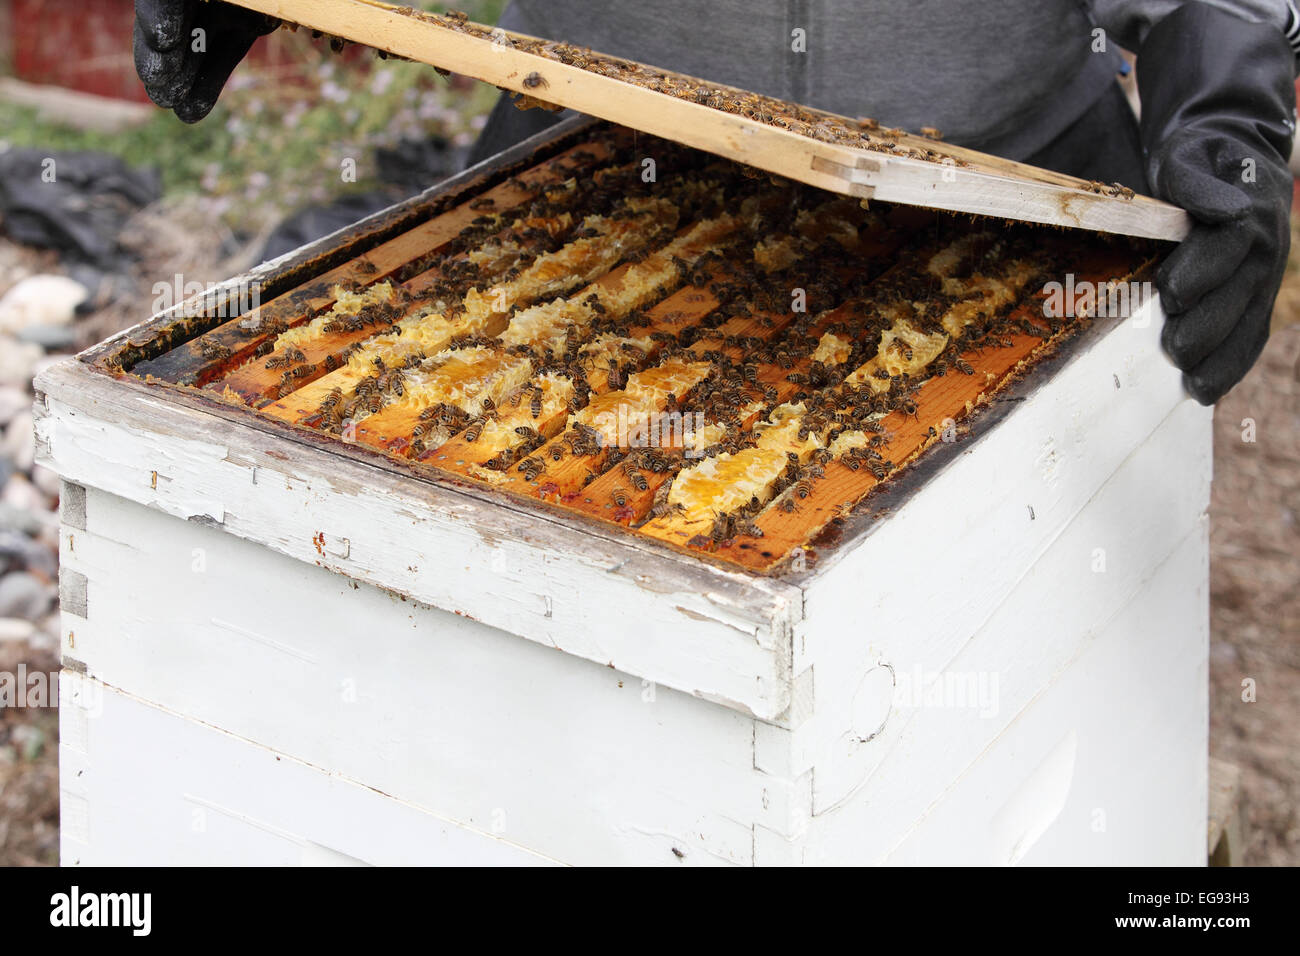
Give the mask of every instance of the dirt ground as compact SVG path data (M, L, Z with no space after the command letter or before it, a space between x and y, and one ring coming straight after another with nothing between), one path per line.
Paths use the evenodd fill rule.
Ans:
M1211 753L1242 768L1247 844L1243 862L1256 865L1297 865L1300 861L1300 625L1300 323L1277 329L1280 320L1300 320L1300 284L1293 276L1278 305L1274 334L1263 357L1247 378L1217 406L1215 417L1215 454L1211 522ZM1250 426L1253 419L1255 442L1242 441Z
M1258 865L1300 865L1300 596L1300 252L1293 241L1293 267L1275 310L1274 334L1263 357L1245 381L1221 403L1215 414L1215 474L1211 515L1211 644L1210 667L1211 753L1242 768L1247 842L1244 863ZM0 865L56 864L58 857L57 710L0 709ZM57 668L54 652L18 642L0 642L0 672ZM36 254L0 239L0 294L13 282L7 266L18 272L36 271ZM89 341L102 337L121 324L121 315L87 318ZM1254 422L1254 442L1242 441L1248 418ZM1253 682L1254 701L1243 700L1243 681Z

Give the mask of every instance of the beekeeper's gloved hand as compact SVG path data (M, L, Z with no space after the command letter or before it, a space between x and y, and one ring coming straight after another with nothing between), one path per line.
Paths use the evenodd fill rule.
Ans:
M213 0L135 0L134 57L137 71L151 99L160 106L172 109L183 122L195 123L210 112L230 74L258 37L274 30L279 21L265 15Z
M1295 131L1294 53L1276 26L1250 22L1203 3L1187 3L1152 26L1138 53L1138 83L1142 106L1141 131L1149 181L1157 195L1185 208L1195 220L1192 232L1160 267L1156 281L1168 319L1163 332L1163 347L1183 373L1186 390L1202 404L1212 404L1243 378L1263 349L1268 336L1271 310L1288 257L1292 177L1287 164Z

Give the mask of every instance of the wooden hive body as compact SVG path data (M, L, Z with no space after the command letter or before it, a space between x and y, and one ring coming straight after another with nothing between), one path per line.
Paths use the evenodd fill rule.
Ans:
M783 487L754 516L766 533L712 540L693 526L631 531L584 494L566 499L525 476L500 484L365 434L367 415L347 441L303 424L293 396L317 379L275 397L227 388L259 345L331 308L339 280L420 282L410 264L472 222L471 197L523 189L549 158L590 151L591 129L577 125L537 139L400 207L229 283L227 291L263 284L262 318L286 318L286 330L176 309L44 374L38 382L40 459L65 477L62 551L65 687L64 862L451 860L567 862L1198 861L1204 835L1208 413L1188 401L1158 347L1159 305L1151 299L1125 320L1096 319L974 350L979 374L926 377L910 411L892 411L888 431L907 440L895 474L781 509ZM1150 256L1125 246L1109 278L1126 278ZM152 766L125 744L147 738L168 758ZM508 335L511 317L488 311L483 336ZM948 418L956 441L933 440L927 428Z

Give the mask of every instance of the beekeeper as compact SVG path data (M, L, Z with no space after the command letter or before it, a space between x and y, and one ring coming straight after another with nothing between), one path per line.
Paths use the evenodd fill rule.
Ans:
M936 126L948 141L1089 179L1121 183L1184 207L1195 220L1194 229L1158 271L1157 284L1168 319L1162 340L1192 396L1212 404L1244 376L1266 345L1270 315L1287 259L1292 182L1287 163L1294 133L1296 52L1300 49L1300 18L1293 0L991 0L961 3L917 3L913 0L624 0L514 0L500 20L503 28L564 41L853 117L864 116L910 130ZM264 16L209 0L136 0L135 62L150 97L188 123L211 111L226 80L256 38L276 26ZM503 101L494 110L474 152L481 159L556 121L554 114L516 111ZM1142 120L1136 119L1115 79L1123 67L1120 47L1136 52ZM194 51L193 30L204 30L203 52Z

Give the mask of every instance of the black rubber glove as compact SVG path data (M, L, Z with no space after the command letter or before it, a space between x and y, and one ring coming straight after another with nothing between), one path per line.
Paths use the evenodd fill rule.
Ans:
M1287 164L1295 131L1294 56L1279 28L1249 22L1203 3L1188 3L1155 24L1138 53L1138 82L1142 105L1141 133L1149 181L1158 196L1185 208L1195 220L1192 232L1164 262L1156 278L1167 320L1163 333L1163 347L1183 373L1186 390L1202 404L1211 405L1242 379L1261 353L1268 338L1271 309L1284 272L1289 247L1292 177Z
M173 109L178 118L187 123L195 123L210 112L231 73L258 37L275 30L278 20L215 0L135 0L134 57L137 71L151 99L160 106ZM203 30L203 52L196 51L196 30Z

